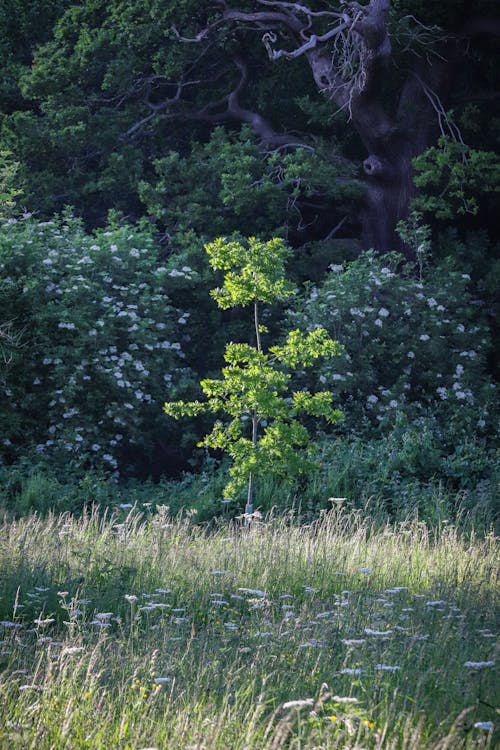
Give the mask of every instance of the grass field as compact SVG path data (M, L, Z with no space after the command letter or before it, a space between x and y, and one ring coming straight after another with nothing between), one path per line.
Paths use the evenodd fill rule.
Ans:
M499 747L500 703L497 646L498 540L491 534L476 539L446 524L433 531L417 520L395 526L376 526L356 515L333 510L306 527L287 519L269 519L246 530L230 524L202 528L189 519L172 519L162 507L146 516L133 509L102 517L94 510L78 520L66 514L41 519L35 516L3 523L0 538L0 749L139 749L143 748L201 750L223 749L366 750L377 748L450 750Z

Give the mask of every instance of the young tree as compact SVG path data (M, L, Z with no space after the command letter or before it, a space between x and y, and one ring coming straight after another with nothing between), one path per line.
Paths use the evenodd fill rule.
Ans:
M275 238L265 243L251 236L246 243L220 238L206 246L211 266L225 272L223 285L213 290L212 295L221 309L239 306L252 308L255 346L245 343L229 343L226 348L221 379L203 379L200 384L207 400L190 402L167 402L164 407L167 414L175 418L207 412L215 414L222 412L229 418L228 422L216 421L212 431L198 445L228 452L233 461L230 471L231 478L224 490L225 498L234 499L247 487L246 516L253 514L254 479L261 474L271 473L290 477L310 470L313 465L307 454L312 444L306 427L299 421L299 414L306 414L332 422L340 418L341 412L333 407L331 392L293 391L291 380L295 369L312 365L319 357L334 357L342 348L329 337L323 328L318 327L306 333L296 330L290 331L283 345L271 346L266 352L262 345L262 337L268 330L260 323L260 304L271 304L294 294L294 288L285 276L284 265L290 253L282 239Z

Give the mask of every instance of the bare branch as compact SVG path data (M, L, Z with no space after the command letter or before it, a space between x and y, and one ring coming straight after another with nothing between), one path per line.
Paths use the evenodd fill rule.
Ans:
M172 26L171 29L179 41L186 43L199 43L209 35L212 30L223 23L225 19L222 17L212 23L203 28L195 37L185 37L181 35L175 26Z
M272 7L282 7L300 14L301 13L305 15L309 18L318 17L323 17L344 18L345 14L332 11L313 11L309 8L298 3L285 2L281 2L277 0L256 0L259 4Z
M271 60L276 60L282 57L289 59L293 59L298 57L313 49L319 44L326 42L330 39L339 35L347 28L348 24L344 22L338 26L322 35L318 35L312 34L304 44L292 51L287 51L282 49L278 50L273 50L272 45L277 39L276 35L272 32L268 32L263 36L262 40Z
M339 231L348 218L347 214L331 229L329 233L325 236L323 241L326 241L332 239L335 234Z
M421 86L424 93L437 115L439 128L442 135L446 137L449 137L465 146L465 144L460 130L445 110L438 94L434 91L418 76L415 73L413 74Z

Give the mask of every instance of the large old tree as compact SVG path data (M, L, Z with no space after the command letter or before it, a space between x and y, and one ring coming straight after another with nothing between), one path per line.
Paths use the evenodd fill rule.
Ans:
M444 205L453 198L462 213L477 211L477 202L466 193L494 185L492 149L498 136L498 101L495 90L500 22L495 0L432 2L426 0L370 0L366 2L282 2L278 0L186 0L176 3L165 0L94 0L57 6L59 15L49 41L34 51L32 65L26 65L26 43L20 44L25 59L18 61L19 99L15 102L15 85L8 93L7 115L3 118L3 138L26 166L27 193L49 211L71 202L94 222L113 204L134 217L149 207L145 185L154 183L152 165L171 153L181 157L187 186L171 160L161 166L167 218L177 204L186 213L185 192L203 185L208 195L218 175L199 175L195 167L207 156L196 144L205 143L216 125L237 133L242 124L253 131L255 144L268 162L271 152L292 160L299 150L310 155L307 174L297 165L288 203L300 217L297 226L305 239L341 235L359 239L362 246L386 250L397 246L396 223L406 217L415 192L413 159L424 154L424 179ZM355 208L341 190L356 174L363 187ZM284 167L273 157L274 180L279 184ZM329 164L334 169L331 178L313 175ZM229 162L219 168L213 158L213 170L232 170ZM262 185L262 175L256 175L249 186ZM13 68L14 50L8 54L10 72ZM324 182L337 183L336 190L325 188ZM16 1L8 0L14 16Z

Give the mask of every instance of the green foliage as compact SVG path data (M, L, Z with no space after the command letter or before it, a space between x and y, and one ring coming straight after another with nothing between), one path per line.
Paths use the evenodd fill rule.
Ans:
M500 158L495 152L474 149L448 137L442 136L437 145L430 148L413 160L416 173L415 184L424 191L414 199L413 204L417 210L431 214L440 219L451 219L457 214L476 214L479 209L479 199L482 195L500 192Z
M328 149L318 143L315 149L298 148L291 151L281 150L263 151L249 126L243 126L239 132L233 133L221 127L215 128L207 142L194 142L189 149L182 152L175 150L154 162L156 177L139 183L139 195L147 210L168 228L175 227L177 231L194 230L210 239L218 233L238 231L244 233L249 225L257 233L295 230L301 222L301 200L312 199L322 202L336 201L339 210L347 210L361 193L361 186L355 179L354 169L332 147Z
M192 416L204 411L215 414L222 412L230 418L230 423L216 422L211 433L201 441L200 446L227 452L233 461L230 471L231 479L224 489L224 496L229 499L236 498L248 483L249 496L247 506L251 512L253 496L253 477L271 473L291 477L313 468L306 455L312 447L308 432L298 418L301 413L335 422L341 413L333 408L331 393L325 392L312 394L308 391L296 391L290 388L295 368L311 366L317 359L336 356L341 349L320 327L305 334L297 329L289 333L283 346L271 346L267 353L261 349L260 335L262 331L258 317L258 302L272 303L281 297L293 295L293 286L285 279L284 264L290 253L282 240L276 238L264 243L251 236L246 244L221 238L206 246L212 268L225 271L223 286L212 293L218 305L223 308L253 304L256 347L243 343L229 343L224 358L228 366L222 369L222 379L203 379L200 384L207 401L165 403L165 412L173 417ZM263 434L258 437L259 428Z
M350 433L371 435L392 430L400 419L409 422L431 412L446 435L446 443L450 450L460 434L494 435L496 428L496 390L485 372L491 344L485 313L474 303L470 293L470 276L456 270L451 260L445 260L435 267L424 266L422 279L396 254L379 257L369 252L345 266L333 265L322 286L311 287L301 310L288 313L294 325L309 328L321 326L345 347L333 370L326 362L316 366L313 380L305 380L307 386L325 385L331 389L345 414L342 429Z
M28 215L18 220L11 220L0 225L0 297L3 313L23 334L22 345L12 352L12 360L3 384L3 400L0 417L4 458L9 461L26 458L62 469L99 467L127 473L148 462L148 454L159 440L175 439L158 416L158 402L163 402L166 393L184 392L193 378L185 362L189 313L171 302L168 290L175 294L176 279L196 276L190 268L174 272L160 263L160 249L148 230L115 224L89 236L77 221L67 217L51 222L39 222Z
M291 250L277 237L265 243L254 237L249 237L247 247L238 241L229 241L224 238L219 238L206 246L212 269L225 271L223 286L212 291L211 293L219 307L223 309L238 306L244 307L256 301L272 303L279 299L292 295L294 291L292 284L286 280L284 273L284 265L291 255Z
M12 153L7 150L0 150L0 220L4 220L10 216L16 204L16 201L23 191L18 186L18 179L19 163L14 161Z

